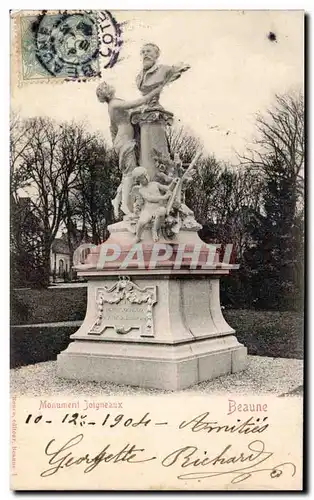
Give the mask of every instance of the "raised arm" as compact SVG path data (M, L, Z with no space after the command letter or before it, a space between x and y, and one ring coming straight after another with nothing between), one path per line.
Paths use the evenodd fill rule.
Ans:
M165 192L165 193L169 190L169 186L167 185L162 184L160 183L156 183L158 187L161 192Z
M145 201L147 201L151 203L157 203L164 200L168 199L170 195L170 193L168 193L165 195L151 195L148 193L141 190L139 192L142 197L143 197Z
M182 74L183 73L190 69L190 65L183 63L178 63L180 64L170 66L168 67L168 71L166 79L164 82L164 85L171 83L179 78Z
M114 103L113 107L123 109L130 109L135 108L147 103L148 102L154 97L160 93L163 87L163 85L161 85L146 95L142 97L135 100L129 101L118 101L118 100Z
M202 153L201 151L197 153L196 153L195 157L192 160L189 166L185 172L184 173L182 177L182 179L183 179L187 178L189 174L193 171L196 166L197 162L200 157Z

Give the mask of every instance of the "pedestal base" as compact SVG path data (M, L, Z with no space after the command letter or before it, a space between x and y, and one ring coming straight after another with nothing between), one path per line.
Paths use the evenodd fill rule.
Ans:
M132 344L120 342L73 342L68 349L58 356L58 375L65 378L82 380L111 382L116 384L137 386L167 390L178 390L230 373L235 373L246 368L247 349L236 341L235 336L227 336L218 338L189 342L179 345L162 345Z
M80 329L70 337L74 340L58 357L58 376L71 379L110 382L118 384L169 390L182 389L225 374L233 373L246 368L247 349L237 341L234 330L226 323L221 311L219 297L219 275L214 271L207 271L207 276L185 272L184 276L168 274L154 275L146 271L134 271L134 276L114 276L99 272L89 277L88 288L88 301L86 317Z

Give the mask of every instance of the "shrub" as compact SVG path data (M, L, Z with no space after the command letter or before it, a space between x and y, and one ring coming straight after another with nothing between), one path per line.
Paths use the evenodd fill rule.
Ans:
M63 326L49 327L23 327L21 328L12 326L10 330L10 362L11 368L31 364L52 360L56 360L58 354L67 347L70 341L70 335L74 333L78 328L74 326L70 327Z
M87 294L87 288L57 288L55 289L51 288L43 290L32 290L28 289L22 290L15 290L12 292L11 311L11 324L15 325L22 324L33 324L51 322L75 321L84 319L86 310ZM21 316L21 308L24 310Z

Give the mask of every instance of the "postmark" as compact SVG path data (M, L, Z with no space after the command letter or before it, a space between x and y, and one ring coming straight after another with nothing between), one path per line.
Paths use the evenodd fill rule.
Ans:
M99 71L98 64L98 34L97 30L96 19L93 14L81 13L75 14L64 14L53 16L44 14L37 24L33 24L32 29L34 32L36 57L39 63L53 76L77 77L82 76L97 76Z
M100 62L102 69L112 68L117 63L123 42L122 37L122 30L121 26L109 11L98 11L97 16L97 22L99 37L99 48Z
M18 49L19 61L18 69L20 82L38 82L46 79L51 80L75 81L101 77L104 70L112 68L117 62L122 44L122 33L120 25L109 11L43 11L39 13L24 13L19 16L14 27Z

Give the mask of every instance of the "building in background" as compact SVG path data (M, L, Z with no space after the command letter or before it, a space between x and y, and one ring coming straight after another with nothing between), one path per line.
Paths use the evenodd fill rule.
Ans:
M51 274L56 277L64 279L68 274L70 269L71 261L71 253L68 245L67 238L67 234L63 233L61 237L54 240L51 247L50 259L51 265Z

